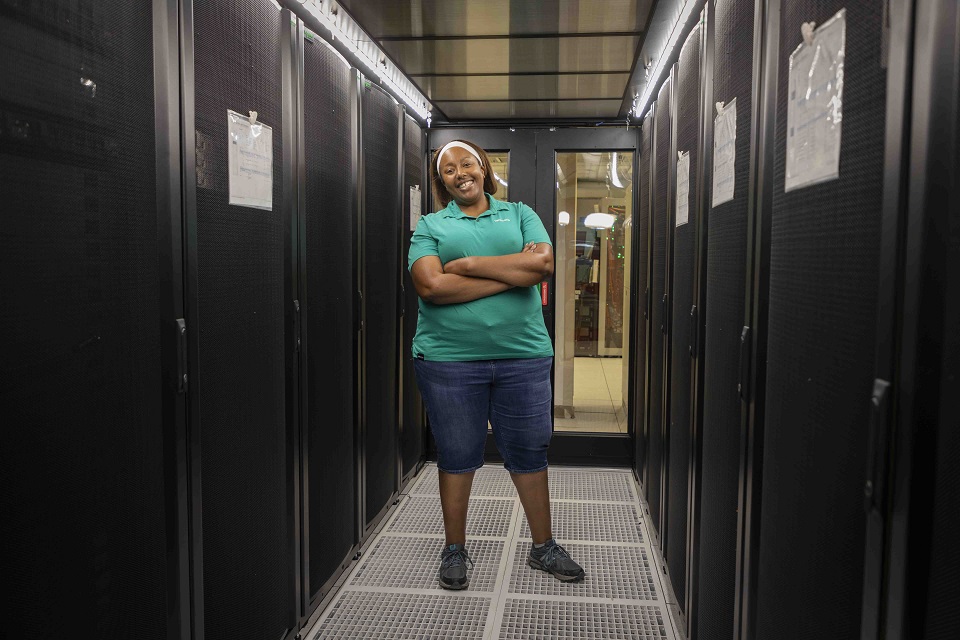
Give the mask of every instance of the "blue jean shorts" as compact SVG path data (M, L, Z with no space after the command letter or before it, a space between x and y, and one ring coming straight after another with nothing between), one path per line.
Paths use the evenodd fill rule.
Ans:
M430 426L437 444L439 469L447 473L468 473L483 466L488 420L491 425L497 446L505 462L505 468L512 473L533 473L547 469L547 451L552 435L551 403L552 393L550 375L553 357L539 358L456 362L440 362L416 359L414 365L419 388L429 416Z

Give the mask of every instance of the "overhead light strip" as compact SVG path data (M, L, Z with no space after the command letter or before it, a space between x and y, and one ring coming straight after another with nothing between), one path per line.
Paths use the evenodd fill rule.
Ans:
M698 3L694 0L685 0L684 4L679 12L666 45L657 57L653 72L648 76L648 80L643 92L638 99L635 99L633 111L634 117L638 118L646 111L654 91L660 87L656 84L665 65L677 44L686 24Z
M385 53L342 7L332 0L298 0L320 24L330 32L331 39L339 42L366 67L367 71L398 96L423 120L428 121L431 116L428 99L391 63Z

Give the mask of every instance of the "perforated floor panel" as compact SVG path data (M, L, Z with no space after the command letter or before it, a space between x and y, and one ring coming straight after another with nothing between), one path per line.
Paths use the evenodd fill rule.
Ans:
M580 583L561 583L551 575L528 566L526 560L531 544L529 527L509 475L502 467L486 466L476 472L467 520L467 549L475 564L470 570L470 587L464 591L444 591L436 582L444 536L436 466L429 464L411 484L408 492L388 516L382 531L368 544L305 638L415 639L426 638L540 639L544 638L677 639L667 603L675 601L661 581L655 552L647 542L638 491L630 472L564 468L550 468L552 526L555 537L585 569L586 577Z

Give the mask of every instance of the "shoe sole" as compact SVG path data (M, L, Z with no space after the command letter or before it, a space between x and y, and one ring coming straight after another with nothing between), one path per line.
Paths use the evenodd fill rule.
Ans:
M438 584L445 590L463 590L467 589L469 585L469 581L461 585L446 584L438 580Z
M562 582L579 582L584 578L585 574L583 570L577 576L568 576L554 572L548 569L541 563L533 559L528 557L527 563L532 568L547 572L551 574Z

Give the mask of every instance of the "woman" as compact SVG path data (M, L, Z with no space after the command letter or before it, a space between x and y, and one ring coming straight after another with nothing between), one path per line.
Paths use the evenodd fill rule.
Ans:
M420 299L418 325L412 348L417 379L438 448L439 482L446 540L437 580L443 588L459 590L468 587L467 562L473 563L465 548L467 506L475 470L482 466L488 420L524 509L534 539L527 564L569 582L583 579L583 569L552 539L546 453L552 433L550 374L553 350L543 319L537 285L553 273L554 263L551 241L536 213L525 205L498 201L492 196L498 188L485 150L467 141L454 141L439 149L430 165L435 196L445 208L421 218L411 242L407 264Z

